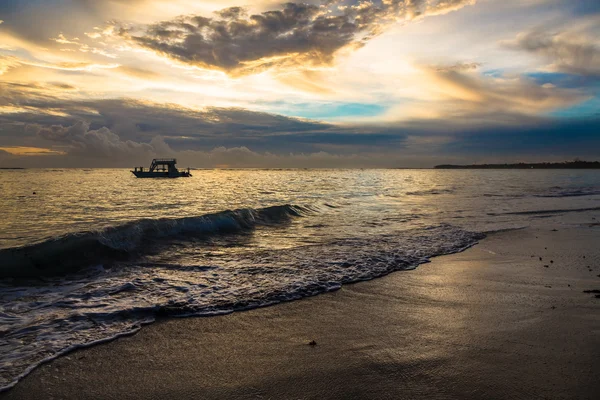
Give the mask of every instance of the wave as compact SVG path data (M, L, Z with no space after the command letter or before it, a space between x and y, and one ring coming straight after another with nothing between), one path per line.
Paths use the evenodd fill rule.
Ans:
M137 253L142 253L151 249L168 238L195 237L227 233L236 233L251 230L257 226L278 224L288 221L293 217L298 217L317 210L311 207L286 204L257 209L249 208L225 211L198 216L177 218L141 219L95 231L77 232L54 238L35 244L0 250L0 278L31 278L68 273L81 268L106 262L123 260Z
M450 194L455 192L455 190L453 189L430 189L428 190L423 190L406 192L406 195L419 196L437 195L444 194Z
M499 213L488 213L487 215L493 216L506 215L528 215L551 214L559 214L571 212L600 211L600 207L589 207L591 208L567 209L561 209L539 210L532 210L511 212Z
M482 231L482 234L489 235L501 233L517 231L526 229L530 226L526 225L522 225L524 226L519 226L500 228L495 228L487 230Z
M0 392L12 386L36 366L74 349L95 344L137 331L142 326L163 317L210 316L245 310L303 298L339 289L343 284L373 279L396 271L413 269L435 256L458 252L472 246L486 235L443 224L392 232L366 237L360 236L332 239L322 243L288 248L270 248L228 253L224 252L215 257L209 252L194 253L193 257L159 258L158 262L140 263L125 263L118 269L101 270L95 277L75 275L47 278L45 282L20 286L0 282L0 331L7 344L0 347ZM255 211L260 215L266 213L269 220L302 213L302 209L287 207Z
M544 198L551 198L574 197L600 195L600 189L592 187L573 189L564 189L560 187L552 187L550 193L540 194L533 195L533 197Z

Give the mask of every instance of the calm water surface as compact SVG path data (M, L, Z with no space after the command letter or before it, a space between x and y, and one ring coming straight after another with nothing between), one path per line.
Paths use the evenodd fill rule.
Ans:
M474 229L486 229L493 224L514 221L521 224L522 218L488 215L519 211L594 207L599 205L600 173L596 171L548 170L527 171L375 170L196 170L192 179L157 180L137 179L125 169L48 170L0 171L0 187L3 215L0 225L0 248L21 246L67 233L92 230L142 219L194 217L220 211L288 204L320 207L325 204L338 205L343 216L336 223L366 222L367 226L391 218L410 218L410 225L402 221L404 227L440 222L457 223L456 219L469 219L458 224Z

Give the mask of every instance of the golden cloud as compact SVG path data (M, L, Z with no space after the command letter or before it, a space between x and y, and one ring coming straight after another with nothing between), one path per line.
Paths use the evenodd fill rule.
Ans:
M37 156L60 155L65 155L65 152L46 148L33 147L17 146L13 146L11 147L0 147L0 151L4 151L13 155L20 156Z

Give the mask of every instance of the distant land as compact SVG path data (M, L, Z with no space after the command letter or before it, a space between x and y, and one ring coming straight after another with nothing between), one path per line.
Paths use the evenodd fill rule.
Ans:
M525 163L503 164L484 164L462 165L454 165L448 164L435 166L434 169L600 169L600 161L584 161L576 160L576 161L553 163Z
M18 167L0 167L0 170L21 170L26 168Z

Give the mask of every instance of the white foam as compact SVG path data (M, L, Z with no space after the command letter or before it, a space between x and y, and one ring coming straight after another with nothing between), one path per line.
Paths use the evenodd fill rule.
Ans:
M370 238L357 237L335 240L317 245L226 253L213 257L201 248L189 246L189 253L179 252L176 257L184 264L160 263L160 255L142 265L124 265L107 270L95 268L77 277L49 279L45 285L13 287L5 286L0 289L0 322L4 330L5 345L0 348L0 387L7 388L38 365L76 348L107 340L135 331L142 325L153 321L156 315L183 316L201 315L206 316L225 314L297 299L339 289L342 284L375 278L397 270L411 269L425 262L432 256L459 251L475 243L482 236L445 225L423 229L412 229Z

